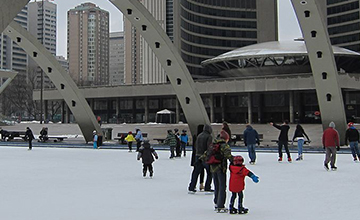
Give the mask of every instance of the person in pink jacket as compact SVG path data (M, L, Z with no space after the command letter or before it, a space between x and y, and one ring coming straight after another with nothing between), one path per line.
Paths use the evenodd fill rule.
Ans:
M247 176L251 178L255 183L259 183L259 177L254 174L246 168L244 164L244 160L242 156L234 156L233 162L231 163L229 167L230 173L230 178L229 189L232 193L232 195L230 201L229 210L230 214L244 214L248 212L247 208L243 207L243 191L245 188L245 177ZM239 196L238 203L238 209L234 208L235 200L237 196Z
M328 128L323 132L322 141L323 146L326 151L326 154L324 164L324 168L328 171L329 169L328 164L330 161L331 168L333 171L337 170L337 167L335 166L336 158L336 151L340 149L339 136L338 132L335 128L335 124L334 122L330 122Z

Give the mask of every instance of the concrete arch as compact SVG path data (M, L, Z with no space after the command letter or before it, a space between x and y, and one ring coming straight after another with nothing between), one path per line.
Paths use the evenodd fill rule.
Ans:
M69 75L50 52L33 36L26 30L20 26L17 22L13 21L5 28L4 33L14 41L42 68L61 94L74 116L82 132L86 142L92 141L92 134L95 129L100 134L101 129L89 105L83 95Z
M171 41L155 19L150 13L139 1L123 0L108 0L115 5L138 30L147 42L157 57L165 71L177 96L185 115L192 135L196 135L197 133L198 125L205 124L210 124L210 122L202 100L195 86L192 78L183 60Z
M16 76L18 73L14 71L4 70L0 69L0 78L5 77L3 78L7 78L3 84L1 85L0 86L0 95L4 90Z
M322 121L323 129L327 128L330 122L333 120L340 135L341 146L345 143L346 118L342 93L339 83L339 78L332 48L326 26L321 16L319 2L315 0L291 0L293 6L295 10L305 41L312 70ZM324 73L327 77L323 77Z

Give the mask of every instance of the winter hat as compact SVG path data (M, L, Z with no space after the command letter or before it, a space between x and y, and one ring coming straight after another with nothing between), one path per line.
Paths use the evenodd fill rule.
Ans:
M244 160L245 159L241 156L234 156L233 160L233 164L239 166L243 164Z
M335 128L335 123L333 121L329 123L329 127Z
M96 134L96 130L95 131L94 129L93 134Z
M349 122L348 125L348 127L351 127L355 124L353 122Z
M221 129L220 135L220 139L223 139L227 141L229 140L229 135L226 131L222 130Z
M128 134L132 134L132 131L129 131Z

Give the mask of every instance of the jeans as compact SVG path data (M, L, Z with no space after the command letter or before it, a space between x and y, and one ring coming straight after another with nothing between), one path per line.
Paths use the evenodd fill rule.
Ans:
M356 141L354 142L350 142L350 147L352 154L352 155L355 159L357 155L358 156L360 160L360 153L358 145L358 142Z
M298 154L299 156L303 154L303 149L304 139L299 139L297 140L298 150Z
M248 145L247 145L249 157L250 158L250 162L255 162L256 158L256 154L255 149L256 145L254 144L250 144Z
M224 173L220 170L214 173L213 172L214 186L215 184L214 197L214 204L218 205L217 206L217 208L225 208L226 194L226 173Z
M326 151L326 155L325 159L324 164L328 164L330 162L331 167L335 167L336 157L336 147L325 147Z
M283 145L287 154L287 157L290 158L291 158L291 157L288 146L288 142L286 141L278 141L278 149L279 157L282 158L282 149Z
M209 165L204 162L203 162L200 160L199 159L200 156L196 156L195 161L194 168L191 177L191 181L189 185L189 191L193 191L195 189L197 182L197 180L199 176L203 171L205 169L207 173L207 177L206 179L205 186L204 190L207 191L211 190L212 172L211 174Z
M186 156L186 143L182 142L181 143L181 149L180 154L181 156L181 151L183 151L183 155Z
M232 192L232 196L231 196L229 208L232 209L230 208L234 208L235 204L235 200L238 194L239 197L238 202L238 208L239 210L244 206L242 205L243 201L243 191L241 191L237 193L236 192Z

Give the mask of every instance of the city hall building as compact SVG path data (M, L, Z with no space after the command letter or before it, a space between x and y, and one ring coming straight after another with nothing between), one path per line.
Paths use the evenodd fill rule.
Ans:
M219 122L226 121L232 123L266 123L270 121L280 122L285 119L295 122L298 120L303 123L320 123L321 112L319 110L313 77L304 41L292 41L286 42L272 41L243 47L202 62L203 68L216 78L201 80L195 80L195 85L202 98L211 122ZM175 112L177 121L187 122L170 83L163 84L126 85L118 86L82 87L80 88L96 116L100 116L104 122L113 123L140 123L154 122L156 113L161 110L167 109ZM333 46L334 54L339 76L339 83L343 91L344 105L348 119L357 120L360 116L360 65L360 54L343 48ZM55 89L44 91L44 102L62 102L61 114L63 123L73 120L69 111L59 92ZM40 91L34 91L34 100L40 100ZM45 113L49 114L49 109L46 109Z

